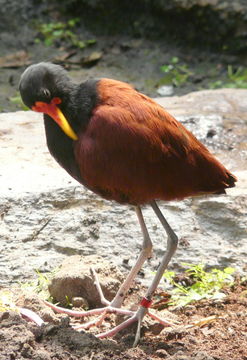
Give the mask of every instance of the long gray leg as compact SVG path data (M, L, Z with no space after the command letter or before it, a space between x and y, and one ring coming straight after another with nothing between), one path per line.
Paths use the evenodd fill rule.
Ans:
M159 219L168 236L167 241L167 248L160 265L154 278L150 286L147 291L146 296L148 299L151 298L159 283L163 274L169 263L177 248L178 242L178 238L166 220L155 201L154 200L151 204L151 205L155 213Z
M148 289L145 295L145 300L146 304L150 303L151 305L151 300L154 293L156 289L167 266L175 252L178 244L178 238L170 226L161 212L156 202L154 201L149 205L151 205L155 213L159 219L168 236L167 241L167 248L160 265L153 280ZM141 324L143 318L148 311L148 306L146 305L142 306L141 304L137 312L138 322L138 326L135 339L134 346L136 346L140 338L140 334Z
M140 254L135 264L131 270L127 277L119 289L115 297L112 301L110 305L117 308L120 307L126 294L130 287L132 282L141 268L146 259L152 256L152 243L149 236L143 217L141 209L138 205L135 208L136 212L141 228L143 236L143 240L142 249Z
M144 221L140 207L136 207L136 212L139 220L143 235L143 243L142 250L135 265L134 265L126 279L118 291L111 303L105 299L102 300L107 306L104 308L80 312L62 309L52 304L46 302L48 306L59 312L67 313L74 316L88 316L98 314L102 314L102 320L104 317L106 312L112 313L116 313L118 312L124 315L130 315L130 318L125 321L114 328L103 333L96 335L99 338L103 338L114 335L134 322L138 322L137 332L135 338L134 346L137 345L140 338L140 331L142 319L146 314L151 303L151 298L157 287L163 274L177 247L178 242L178 238L171 228L162 214L155 201L149 204L151 205L155 213L159 219L166 232L168 237L167 242L167 249L156 274L141 303L137 311L134 313L130 311L119 308L123 302L124 296L130 287L133 280L147 258L151 256L152 250L152 244ZM84 328L88 328L94 325L97 325L97 321L92 321L83 325ZM156 315L155 318L162 323L167 323L161 319L158 319ZM152 318L153 314L149 313Z

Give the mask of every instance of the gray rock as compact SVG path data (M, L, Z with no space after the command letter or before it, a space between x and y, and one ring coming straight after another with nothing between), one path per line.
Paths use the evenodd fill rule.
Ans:
M126 263L130 266L135 262L141 247L142 239L134 208L123 206L103 200L81 186L66 174L49 155L45 143L43 126L40 115L32 112L18 112L15 113L0 114L0 213L1 217L0 230L0 284L8 284L33 278L35 269L45 272L57 267L63 260L72 255L99 255L126 270ZM162 211L180 238L180 245L169 268L176 269L180 267L182 262L198 263L203 262L212 266L232 266L242 270L246 264L247 249L246 244L247 235L246 231L247 187L246 156L247 147L246 134L247 110L247 90L227 90L197 92L178 98L156 99L197 135L239 179L237 187L229 190L227 195L202 197L178 202L160 203ZM165 248L166 240L164 232L151 209L144 206L144 213L154 246L154 256L145 266L145 282L149 281L158 265ZM209 129L215 129L215 135L211 137L207 136Z

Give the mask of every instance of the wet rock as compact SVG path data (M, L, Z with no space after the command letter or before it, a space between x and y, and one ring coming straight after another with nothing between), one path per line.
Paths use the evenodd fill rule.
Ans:
M95 255L83 257L81 256L71 256L63 262L59 271L54 276L49 286L49 290L52 297L61 304L65 305L75 297L80 297L86 300L90 307L98 307L102 305L99 294L94 282L94 279L89 271L92 266L97 274L104 295L108 300L112 300L123 280L123 276L117 267L113 264Z

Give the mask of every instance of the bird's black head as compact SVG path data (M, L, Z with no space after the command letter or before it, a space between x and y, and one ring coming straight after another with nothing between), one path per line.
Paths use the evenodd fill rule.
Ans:
M67 73L61 66L50 63L41 62L30 66L25 70L20 79L19 88L22 99L26 106L30 108L35 105L35 102L38 101L50 103L51 100L55 97L63 97L64 88L70 81L69 76L68 78Z
M43 112L53 118L65 133L70 137L75 140L78 138L70 126L66 118L65 118L58 105L66 102L72 83L65 70L61 66L50 63L41 62L30 66L23 73L20 80L19 87L20 93L24 104L34 111Z

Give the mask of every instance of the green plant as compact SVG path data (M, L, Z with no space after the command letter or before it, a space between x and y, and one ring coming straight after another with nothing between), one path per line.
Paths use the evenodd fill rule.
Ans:
M247 88L247 68L241 67L239 67L235 70L234 71L232 65L228 65L227 70L227 77L225 81L221 80L218 80L210 84L210 88L212 89L225 87L228 88Z
M31 281L24 283L20 283L21 288L22 288L35 293L42 297L44 299L49 301L53 301L49 294L48 288L49 282L50 284L51 279L57 271L57 269L55 269L51 272L49 273L43 274L38 270L36 269L35 271L37 275L37 278Z
M68 308L72 308L73 306L73 305L70 300L68 296L67 295L65 296L66 302L65 307Z
M192 284L188 285L184 285L175 280L176 278L175 273L167 270L164 274L165 279L174 287L171 291L171 300L169 304L178 307L185 306L193 301L197 301L203 299L220 299L226 295L220 291L225 285L231 286L234 281L232 274L234 273L235 269L228 267L222 270L217 269L213 269L209 271L205 271L205 266L202 264L195 265L184 263L186 264L182 264L187 267L186 273Z
M80 40L77 34L72 29L77 25L80 20L79 18L75 18L65 22L56 22L38 24L37 29L42 38L36 38L34 42L38 43L42 40L44 41L45 45L49 46L53 45L57 40L61 41L68 42L72 45L78 48L82 49L89 45L95 44L96 40L92 39L84 41Z
M185 83L192 74L192 73L189 69L187 64L179 64L179 58L177 57L172 57L169 64L164 64L166 65L161 66L161 71L167 75L163 76L161 80L159 81L160 85L168 84L172 83L174 86L178 87Z
M29 110L29 109L22 101L21 96L17 94L18 95L9 98L9 101L13 104L17 105L18 108L25 111Z

